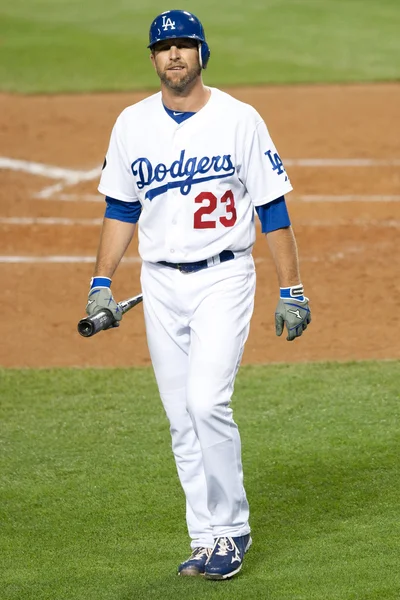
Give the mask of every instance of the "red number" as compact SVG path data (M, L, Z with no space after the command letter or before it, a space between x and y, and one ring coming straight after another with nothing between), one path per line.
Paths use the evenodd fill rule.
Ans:
M216 209L217 203L217 199L215 195L209 192L201 192L195 199L195 203L202 203L204 199L209 201L209 205L201 206L194 214L194 228L198 229L202 229L215 228L216 224L215 220L202 220L203 215L209 215Z
M226 213L232 216L229 219L225 216L220 216L220 223L226 227L232 227L236 223L237 217L236 209L234 203L234 198L232 190L227 190L221 198L221 202L224 203L226 202Z
M194 229L205 229L216 228L216 219L203 220L203 215L211 215L217 207L217 197L210 192L201 192L195 199L196 203L202 204L204 200L208 201L208 205L203 205L199 208L198 208L194 214ZM226 203L225 210L226 214L231 216L228 217L224 215L219 218L220 223L225 227L231 227L236 223L237 215L234 200L233 191L229 190L224 193L221 199L221 203Z

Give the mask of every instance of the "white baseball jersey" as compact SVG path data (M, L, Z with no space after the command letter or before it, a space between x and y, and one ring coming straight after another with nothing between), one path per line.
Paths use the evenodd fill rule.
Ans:
M162 103L161 92L125 109L118 118L113 129L99 188L102 194L121 201L142 203L142 210L139 221L139 254L144 261L194 262L216 256L224 250L232 250L236 255L249 254L255 241L254 207L269 203L293 189L264 121L254 108L215 88L211 88L211 96L206 105L190 118L178 124L167 113Z

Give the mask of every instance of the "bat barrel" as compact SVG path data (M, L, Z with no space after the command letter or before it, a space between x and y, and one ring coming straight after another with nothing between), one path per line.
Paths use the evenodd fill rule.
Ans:
M123 301L119 302L118 305L122 313L124 314L138 304L143 301L143 296L144 295L140 294L136 296L135 296Z

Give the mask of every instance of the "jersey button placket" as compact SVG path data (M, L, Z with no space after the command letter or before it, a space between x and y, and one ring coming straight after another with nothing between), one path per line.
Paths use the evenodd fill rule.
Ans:
M181 246L181 238L179 226L181 220L180 217L182 198L179 186L169 190L168 197L168 202L169 208L168 213L170 226L167 243L170 249L171 260L175 261L173 255L177 252L179 253ZM171 148L171 159L170 164L179 159L181 152L184 147L182 144L182 132L178 130L181 128L178 126L174 134L173 141ZM170 178L171 183L178 182L180 177L174 179Z

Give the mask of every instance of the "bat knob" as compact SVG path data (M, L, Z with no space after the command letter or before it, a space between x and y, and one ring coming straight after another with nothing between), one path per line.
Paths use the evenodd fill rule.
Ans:
M90 337L94 335L100 331L113 327L116 321L112 313L109 309L101 309L101 310L85 318L80 320L77 327L79 334L85 337Z
M95 326L93 322L88 318L84 318L78 322L77 328L80 335L84 337L91 337L95 332Z

